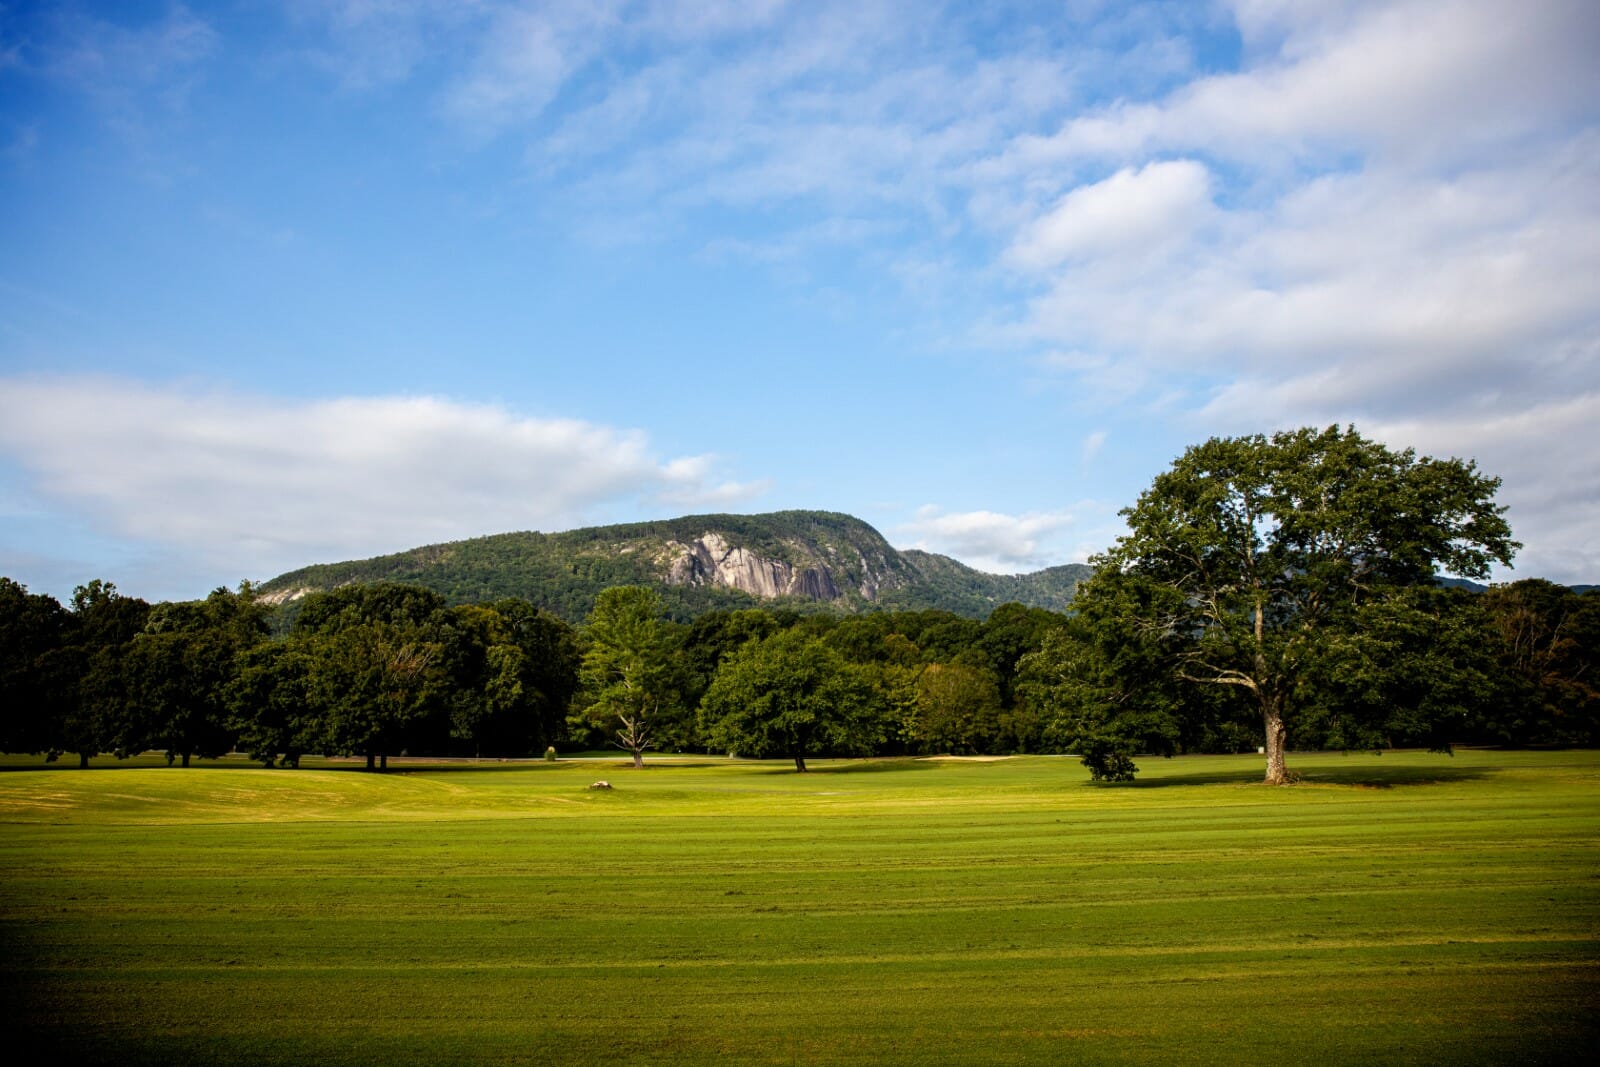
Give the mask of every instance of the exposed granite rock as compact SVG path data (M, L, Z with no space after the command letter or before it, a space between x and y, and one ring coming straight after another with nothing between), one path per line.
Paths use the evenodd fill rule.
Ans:
M708 585L732 588L766 599L794 596L815 600L836 600L841 594L829 570L824 567L796 568L787 561L765 558L743 547L730 546L720 534L709 531L688 544L676 541L668 541L667 582L678 585Z
M274 607L287 602L298 600L319 590L309 585L299 585L285 588L277 591L259 594L256 599L260 603Z

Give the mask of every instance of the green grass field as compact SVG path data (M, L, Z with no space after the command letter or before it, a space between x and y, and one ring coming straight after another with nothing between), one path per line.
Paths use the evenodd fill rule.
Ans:
M230 764L0 772L0 978L9 1048L33 1047L50 1063L832 1063L1585 1063L1600 1034L1600 753L1463 753L1293 756L1302 785L1263 788L1259 757L1148 759L1136 786L1094 786L1074 760L819 762L807 776L779 764L678 761L631 772L617 762L395 768L382 777L341 769L268 771ZM602 776L616 786L609 794L584 788Z

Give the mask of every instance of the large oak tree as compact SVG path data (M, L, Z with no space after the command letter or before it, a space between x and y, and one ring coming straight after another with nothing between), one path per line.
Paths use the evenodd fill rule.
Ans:
M1079 608L1092 614L1098 600L1115 598L1121 616L1131 604L1139 609L1130 622L1146 648L1159 650L1161 666L1186 685L1228 687L1246 696L1261 719L1267 759L1266 783L1286 783L1285 750L1300 713L1313 703L1306 686L1329 656L1351 654L1351 638L1382 609L1388 619L1408 609L1408 593L1435 582L1437 573L1483 579L1494 561L1508 565L1517 546L1494 496L1500 480L1482 475L1471 461L1422 457L1365 439L1352 428L1331 427L1210 440L1187 450L1123 513L1130 532L1094 561L1099 571L1079 592Z

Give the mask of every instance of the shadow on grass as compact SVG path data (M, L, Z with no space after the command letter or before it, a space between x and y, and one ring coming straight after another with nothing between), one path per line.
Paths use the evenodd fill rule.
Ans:
M569 772L576 769L614 774L664 772L676 769L704 768L725 765L724 761L714 759L696 760L689 759L657 760L646 758L642 767L635 767L629 758L617 759L591 759L548 762L538 758L524 761L442 762L397 762L391 758L389 768L372 773L389 775L471 773L493 773L503 771L534 771ZM364 764L320 763L303 769L367 773Z
M1347 768L1319 766L1303 772L1296 771L1291 761L1289 770L1295 785L1308 786L1330 785L1374 789L1429 785L1480 780L1491 776L1491 772L1483 768L1445 765L1434 767L1401 766L1385 767L1364 764ZM1144 773L1132 783L1094 783L1099 788L1149 789L1175 786L1263 784L1264 767L1214 772L1149 776Z
M812 761L808 763L807 776L851 775L930 770L936 765L910 757L872 758L871 759ZM791 760L785 762L775 760L771 761L749 761L743 765L756 774L793 776L798 774Z
M22 762L26 757L15 758L0 756L0 774L12 772L43 771L54 773L67 773L88 771L99 772L126 770L137 770L170 769L176 772L218 769L262 768L259 763L204 761L197 760L187 769L176 763L169 765L163 760L135 758L119 761L109 754L95 759L86 767L80 767L76 758L47 762L41 758L33 762Z
M1470 767L1446 764L1436 767L1398 766L1394 767L1375 767L1370 765L1347 768L1317 768L1302 776L1304 784L1331 784L1370 788L1386 788L1438 784L1481 780L1492 776L1492 771L1479 767ZM1445 762L1450 757L1441 757Z
M32 762L0 756L0 773L43 770L54 772L138 770L170 770L176 773L228 770L247 770L274 773L316 772L368 773L364 758L334 759L307 757L298 768L283 766L268 767L260 763L238 759L210 760L196 759L188 769L176 764L169 765L159 758L140 757L119 761L108 755L81 769L76 760L45 763L42 759ZM522 770L568 770L584 767L600 770L634 769L627 756L621 758L546 761L541 757L509 759L486 758L480 761L464 758L390 757L388 768L371 772L390 775L418 773L483 772ZM681 758L653 761L647 757L644 770L657 770L675 767L703 767L724 765L726 761L713 756L700 759Z

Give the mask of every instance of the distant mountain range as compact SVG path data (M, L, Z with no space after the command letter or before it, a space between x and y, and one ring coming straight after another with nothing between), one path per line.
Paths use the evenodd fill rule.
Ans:
M701 515L661 521L587 528L560 533L509 533L429 546L365 560L310 566L276 577L260 588L265 599L287 605L310 593L352 583L407 582L436 590L454 603L482 602L509 596L521 597L573 623L585 619L599 591L618 584L658 587L672 616L686 621L710 610L762 606L853 613L877 608L895 610L939 609L983 619L998 605L1013 602L1060 611L1068 606L1078 583L1093 572L1087 565L1069 564L1022 575L1004 576L977 571L951 558L916 550L897 550L869 525L849 515L811 511L787 511L761 515Z
M1450 577L1440 577L1435 580L1440 585L1455 588L1465 589L1472 592L1484 592L1491 588L1487 585L1466 579ZM1600 589L1600 586L1589 584L1575 584L1566 587L1581 595L1591 590Z

